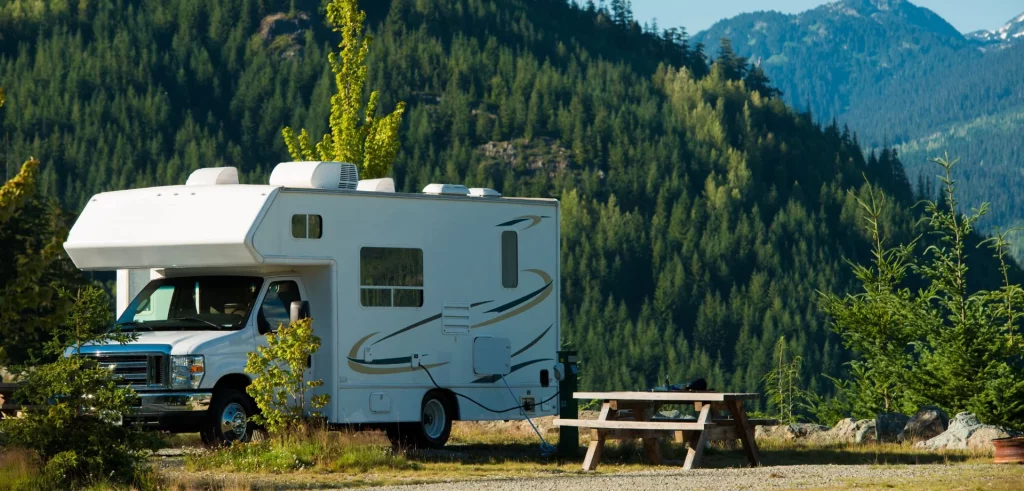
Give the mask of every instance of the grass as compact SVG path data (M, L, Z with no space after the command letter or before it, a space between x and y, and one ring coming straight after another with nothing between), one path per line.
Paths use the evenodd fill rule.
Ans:
M282 473L308 470L342 472L367 472L371 470L414 470L416 465L406 459L403 453L393 451L389 442L380 433L360 432L334 432L319 428L306 428L258 442L233 446L210 452L188 455L185 461L186 469L191 471L224 470L253 473L265 472Z
M30 452L19 449L0 449L0 489L30 489L39 483L40 477L35 456Z
M16 448L0 448L0 490L27 491L52 491L55 487L59 487L52 478L48 479L40 471L40 462L37 456L32 452ZM136 484L139 489L157 489L162 479L160 475L147 467L139 470L136 476ZM84 491L100 491L114 489L125 489L125 486L117 486L102 478L97 478Z
M806 444L783 440L758 440L758 445L762 455L763 465L789 466L794 465L906 465L972 463L991 463L992 452L987 450L971 449L934 452L895 443L876 444ZM704 467L730 466L732 462L731 454L738 451L726 451L717 447L705 453Z
M154 468L160 469L158 488L177 491L206 490L228 491L291 488L353 488L370 486L476 480L582 475L581 464L590 435L583 431L577 458L565 459L541 455L536 434L526 422L456 422L448 446L440 450L393 449L383 433L310 429L262 442L214 450L203 449L196 435L164 435L164 445L187 450L151 459ZM961 489L1024 489L1024 466L974 465L991 463L991 452L973 450L930 452L897 444L803 444L790 441L760 440L759 444L764 466L827 465L856 465L877 468L914 469L914 465L929 465L918 480L909 481L893 478L836 481L849 489L920 489L942 491ZM639 442L610 442L603 455L599 474L660 470L673 471L673 466L651 467ZM36 477L30 453L6 452L0 455L0 490ZM746 458L741 449L715 445L704 452L704 468L745 468ZM686 447L667 441L661 445L665 459L681 461L685 457ZM549 426L542 426L542 432L549 443L556 444L559 436Z

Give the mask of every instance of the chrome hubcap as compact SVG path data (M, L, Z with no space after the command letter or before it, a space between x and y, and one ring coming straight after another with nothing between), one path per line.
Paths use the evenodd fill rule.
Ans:
M221 431L225 438L230 441L236 441L242 439L245 435L247 424L247 416L243 407L237 403L231 403L224 408L221 419Z
M443 434L446 423L446 417L445 410L442 403L436 399L430 399L424 406L422 414L422 424L426 435L432 439L439 439Z

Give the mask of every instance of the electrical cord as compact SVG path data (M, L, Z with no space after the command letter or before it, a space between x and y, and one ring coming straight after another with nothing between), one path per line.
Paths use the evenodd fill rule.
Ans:
M525 408L521 405L517 405L508 409L502 410L498 410L492 409L465 395L440 386L426 367L422 365L418 366L425 371L435 387L442 390L447 390L459 397L461 397L486 410L495 413L502 413ZM556 447L546 442L539 430L528 415L526 415L527 420L542 442L540 448L543 455L548 456L553 454L557 451ZM499 375L514 400L516 400L515 394L504 376ZM560 394L557 390L554 395L538 404L544 404L554 399Z
M521 409L525 406L519 405L503 410L496 410L488 407L482 404L468 396L440 386L426 367L422 365L418 366L425 371L435 387L442 390L447 390L451 392L456 396L461 397L482 408L490 412L497 413L499 414ZM557 390L551 397L539 403L540 404L544 404L554 399L560 394Z
M526 415L527 420L541 441L540 447L542 454L546 456L554 454L557 450L557 448L546 442L539 430L528 415ZM506 386L514 401L516 399L516 395L512 390L506 379L503 375L499 375Z

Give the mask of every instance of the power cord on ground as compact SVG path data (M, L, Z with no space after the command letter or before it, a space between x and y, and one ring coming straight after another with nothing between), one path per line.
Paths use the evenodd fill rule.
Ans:
M529 423L541 441L540 447L542 454L546 456L554 454L557 450L556 447L546 442L541 433L534 423L533 423L531 418L523 412ZM503 375L499 375L507 388L513 400L518 399Z

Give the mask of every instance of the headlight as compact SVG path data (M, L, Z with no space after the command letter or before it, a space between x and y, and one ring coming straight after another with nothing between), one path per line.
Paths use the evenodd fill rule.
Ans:
M175 355L171 357L171 389L198 389L205 373L204 355Z

